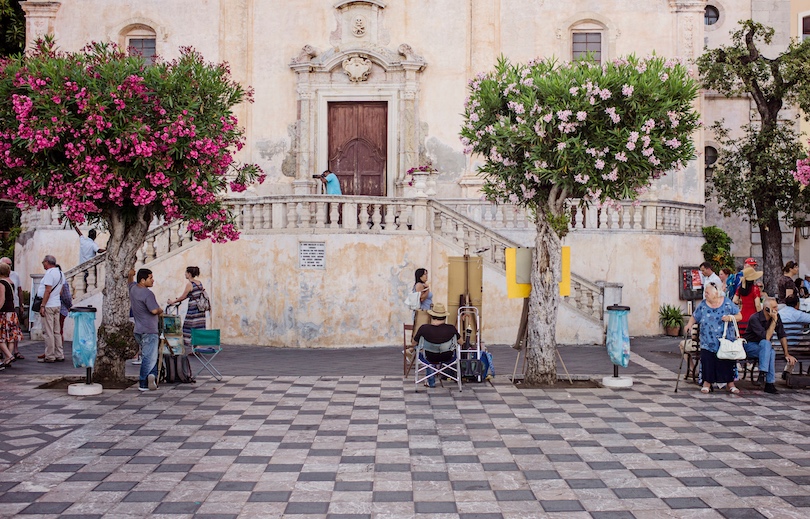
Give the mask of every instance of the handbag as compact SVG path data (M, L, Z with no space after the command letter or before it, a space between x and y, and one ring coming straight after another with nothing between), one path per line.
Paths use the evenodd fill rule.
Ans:
M204 312L209 311L211 306L210 301L204 288L203 288L199 296L196 300L197 307L199 311Z
M421 300L419 292L412 291L408 295L404 301L404 304L411 310L419 310L421 306Z
M728 321L725 322L723 336L719 339L720 345L719 349L716 355L718 359L727 360L744 360L747 356L744 347L746 340L740 337L739 330L737 326L736 320L733 320L735 332L737 338L733 341L726 339L728 325Z
M35 312L40 312L43 299L43 298L37 295L38 296L35 296L31 306L32 311Z

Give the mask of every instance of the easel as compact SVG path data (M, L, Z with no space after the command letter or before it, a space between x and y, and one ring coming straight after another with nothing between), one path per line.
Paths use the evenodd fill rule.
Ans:
M526 351L528 335L529 298L524 298L523 306L519 328L515 344L513 346L518 352L511 381L514 383L521 354ZM559 349L555 348L557 356L568 378L571 385L573 385L573 380L560 354ZM522 369L522 373L525 378L526 368L526 357L524 353L524 358Z

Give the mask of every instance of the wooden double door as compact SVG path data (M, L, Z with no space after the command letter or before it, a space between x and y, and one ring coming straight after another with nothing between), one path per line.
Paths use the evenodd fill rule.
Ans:
M329 168L339 178L343 195L386 196L387 123L387 102L330 102L328 106L328 160Z

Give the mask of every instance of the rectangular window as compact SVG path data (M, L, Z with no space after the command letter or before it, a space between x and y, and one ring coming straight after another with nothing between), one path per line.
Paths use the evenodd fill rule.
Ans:
M806 40L806 39L810 38L810 16L806 17L804 17L802 21L802 41Z
M128 52L132 55L140 55L144 57L147 64L153 64L156 56L156 42L155 38L130 38L128 44Z
M584 56L590 52L592 56L597 63L601 63L601 33L580 32L572 34L572 58L577 59Z

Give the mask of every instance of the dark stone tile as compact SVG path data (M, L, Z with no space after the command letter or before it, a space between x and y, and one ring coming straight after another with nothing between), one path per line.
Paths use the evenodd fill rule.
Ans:
M739 468L735 470L746 476L753 477L778 477L780 475L771 470L763 467L757 467L755 468Z
M617 488L611 489L616 495L619 499L628 499L651 498L656 498L657 496L649 489L645 487L634 487L630 488Z
M410 464L402 463L381 463L375 465L375 472L410 472L411 469Z
M66 481L70 482L85 481L102 481L111 474L110 473L104 472L79 472L70 476Z
M373 491L373 481L337 481L334 487L334 491Z
M782 457L775 453L768 451L760 451L756 452L746 452L744 453L753 459L781 459Z
M626 468L622 463L614 461L602 461L598 462L587 462L587 464L591 469L596 471L611 470L625 470Z
M463 513L459 515L459 519L503 519L503 515L499 513Z
M329 506L329 502L291 502L287 504L284 514L325 514L328 510Z
M545 512L564 512L583 511L585 510L582 505L578 500L541 500L540 503Z
M7 492L0 496L0 503L33 503L46 493L43 492Z
M132 491L123 498L122 502L162 502L168 492L160 491Z
M735 508L733 509L717 509L716 511L722 516L727 519L765 519L766 517L755 509L749 508Z
M488 481L474 481L465 480L461 481L454 481L451 483L453 491L468 491L489 490L491 489L490 485Z
M416 502L414 505L416 513L429 514L455 514L457 510L455 502Z
M697 460L695 461L691 461L690 463L697 468L706 469L717 469L730 468L727 464L719 460Z
M7 492L14 488L19 483L13 482L0 482L0 492Z
M636 477L641 478L671 477L671 475L666 471L662 469L631 469L631 471Z
M138 482L130 481L112 481L108 482L103 482L98 485L94 487L93 491L124 491L128 492L137 486Z
M413 492L409 491L374 491L372 499L373 502L409 502L413 501Z
M239 456L243 450L240 449L211 449L204 455L213 457L228 456Z
M648 453L647 456L654 460L667 461L680 460L684 459L681 456L675 453Z
M224 476L225 472L189 472L183 479L183 481L218 481Z
M664 498L663 500L671 509L685 509L708 508L710 507L700 498L688 497L677 497L675 498Z
M627 511L600 511L598 512L589 512L593 519L635 519L635 516L631 512ZM199 516L195 516L195 518Z
M260 491L258 492L252 492L247 502L287 502L291 494L289 491Z
M211 449L215 446L215 442L199 442L193 441L195 442L185 442L179 446L179 449L200 449L207 450Z
M715 480L709 477L679 477L678 480L687 487L702 487L721 486Z
M444 456L446 463L464 464L465 463L479 463L479 459L477 455L446 455Z
M310 449L308 456L315 457L340 457L342 454L342 449L318 449L312 448L314 449Z
M336 481L336 473L332 472L301 472L298 477L298 481Z
M140 451L140 449L116 449L112 448L101 454L104 456L121 456L132 457L137 455Z
M341 456L340 461L341 464L371 464L375 462L375 456Z
M449 475L445 472L412 472L412 481L449 481Z
M799 507L803 508L810 507L810 496L806 495L799 495L795 496L779 496L790 504L795 507Z
M484 471L488 472L493 471L519 471L517 464L513 463L484 463L482 464Z
M532 470L530 471L523 471L524 475L527 480L542 480L557 479L561 479L559 473L555 470Z
M167 458L163 456L135 456L126 463L133 464L160 464Z
M216 491L253 491L256 483L247 481L219 481L216 485L213 490Z
M494 493L497 501L535 501L536 497L531 490L496 490Z
M569 486L573 489L585 489L602 488L606 488L605 483L600 479L568 479L567 482Z
M265 467L265 472L300 472L303 467L303 464L268 464L266 468Z
M201 505L199 502L180 502L170 501L168 502L163 502L158 505L152 513L155 514L194 514Z
M74 504L71 502L50 502L47 501L43 502L38 502L30 504L29 506L19 512L19 514L24 515L35 514L39 515L54 514L60 514Z
M758 486L730 486L725 488L740 497L768 496L774 495L766 489L762 487Z
M42 472L77 472L83 468L86 464L51 464L43 469Z
M153 471L161 473L166 472L181 472L186 473L190 472L193 468L195 464L161 464Z
M240 464L260 464L265 465L269 464L271 457L269 456L237 456L233 463Z

